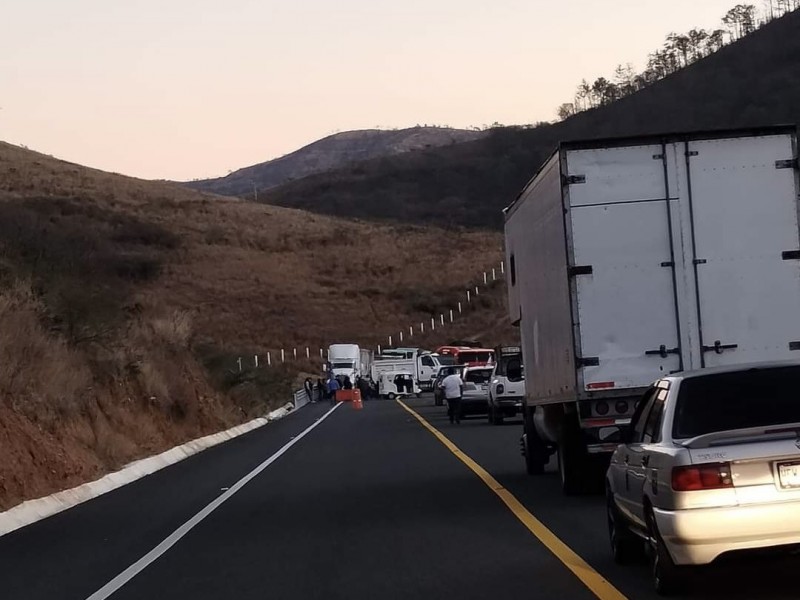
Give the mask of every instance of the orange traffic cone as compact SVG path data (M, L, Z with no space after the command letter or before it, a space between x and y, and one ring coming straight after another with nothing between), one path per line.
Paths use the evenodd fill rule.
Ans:
M353 408L357 410L363 409L363 405L360 390L356 389L353 394Z

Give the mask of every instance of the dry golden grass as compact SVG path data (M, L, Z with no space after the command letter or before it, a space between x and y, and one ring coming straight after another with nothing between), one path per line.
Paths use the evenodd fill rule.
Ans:
M287 399L280 396L291 382L291 371L275 370L271 381L259 374L234 377L229 372L237 355L296 348L303 354L342 340L371 345L453 306L482 271L499 265L502 239L498 233L446 231L421 227L349 221L209 195L165 183L149 182L92 170L0 143L0 220L18 220L24 227L0 223L0 423L0 442L25 458L0 467L0 508L24 498L76 483L137 457L234 423ZM469 317L421 338L430 346L468 335L482 335L487 342L498 342L512 334L505 324L504 289L500 286L482 297Z

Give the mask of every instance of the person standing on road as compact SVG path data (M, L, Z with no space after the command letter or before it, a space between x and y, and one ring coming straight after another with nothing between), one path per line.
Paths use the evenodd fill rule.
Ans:
M324 384L320 377L317 380L317 401L322 401L325 397L326 392Z
M335 403L336 399L336 393L340 388L338 380L332 374L328 382L328 390L330 398L331 404Z
M357 380L357 386L361 394L362 400L368 400L371 396L371 389L369 383L366 378L360 376Z
M444 396L448 404L448 413L450 424L454 422L460 424L461 412L461 402L463 385L463 381L458 373L453 373L443 379L441 386L444 392Z

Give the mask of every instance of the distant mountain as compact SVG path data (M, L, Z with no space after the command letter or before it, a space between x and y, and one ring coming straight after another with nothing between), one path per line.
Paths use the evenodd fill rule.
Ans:
M607 106L587 111L560 123L532 128L497 128L477 142L375 160L298 180L275 189L260 199L269 203L341 216L498 228L502 225L501 209L510 203L560 141L690 130L735 128L800 122L800 10L776 20L759 30L647 88Z
M482 131L463 130L441 127L415 127L401 130L368 130L350 131L331 135L280 158L237 170L226 177L188 182L184 184L191 188L223 195L235 196L252 193L254 184L260 190L266 190L299 178L344 167L353 163L476 140L487 135Z

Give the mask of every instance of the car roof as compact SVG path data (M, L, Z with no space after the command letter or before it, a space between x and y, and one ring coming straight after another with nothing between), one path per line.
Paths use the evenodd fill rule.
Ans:
M680 380L696 378L713 375L758 370L762 370L796 366L794 367L800 367L800 360L794 358L793 360L783 361L758 362L716 367L711 367L689 371L675 373L663 378L667 380Z

